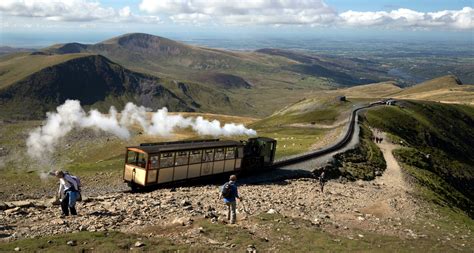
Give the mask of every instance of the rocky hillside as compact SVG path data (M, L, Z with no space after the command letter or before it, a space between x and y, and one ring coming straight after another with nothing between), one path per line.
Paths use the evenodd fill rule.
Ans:
M179 85L156 77L131 71L119 65L100 55L81 55L81 56L47 67L11 84L0 91L0 105L2 109L1 115L6 118L10 117L17 118L36 118L43 117L44 113L63 103L67 99L79 99L83 105L107 110L110 105L116 106L120 109L125 103L132 102L155 109L166 106L173 111L184 111L211 110L215 105L201 98L196 98L201 94L192 94L193 89L205 89L208 96L220 97L219 106L222 111L230 110L233 106L230 98L216 91L197 85L191 87L183 82Z
M367 182L330 181L324 194L319 191L316 178L245 184L239 188L245 202L238 203L238 225L227 225L225 207L218 197L218 185L158 189L152 192L139 194L117 193L88 198L78 205L79 217L64 219L58 218L59 207L46 200L30 200L0 203L0 218L8 225L2 228L3 241L10 241L8 245L27 250L34 245L40 244L45 248L65 247L77 249L90 249L94 243L92 239L100 241L98 247L111 244L93 233L110 234L120 232L137 239L131 242L118 241L114 251L149 246L147 250L180 247L202 249L206 251L224 250L241 251L249 248L265 251L310 251L316 249L371 250L376 244L395 251L402 248L420 249L434 243L436 250L447 249L456 246L463 250L469 249L472 245L469 228L462 227L456 219L450 224L459 227L455 231L444 228L442 218L428 209L419 207L414 198L387 181ZM66 235L67 240L49 236L55 234ZM167 240L159 245L154 246L158 240ZM422 221L423 226L417 225L416 220ZM30 241L20 240L25 238L36 238ZM76 241L69 245L66 241Z

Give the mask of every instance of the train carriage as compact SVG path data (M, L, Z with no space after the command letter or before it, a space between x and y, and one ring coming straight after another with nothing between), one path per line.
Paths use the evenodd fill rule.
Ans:
M160 143L146 143L139 146L131 147L127 147L127 151L123 179L133 188L173 182L194 178L236 171L240 171L243 154L243 143L236 141L202 140L204 141L188 141Z
M127 147L126 152L123 179L134 191L138 188L160 184L169 183L226 173L234 173L246 169L259 169L272 164L275 155L276 145L276 141L269 138L260 137L258 138L251 138L247 141L240 142L238 141L213 139L209 140L168 142L154 143L144 143L139 146Z

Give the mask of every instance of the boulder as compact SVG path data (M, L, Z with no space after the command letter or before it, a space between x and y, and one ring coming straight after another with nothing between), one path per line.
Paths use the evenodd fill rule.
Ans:
M276 214L277 212L277 211L273 209L269 209L267 212L267 214Z
M248 245L246 252L249 253L256 253L257 251L255 246L253 245Z
M15 213L19 211L20 209L20 207L14 207L16 208L12 208L4 211L4 212L6 215L10 215Z
M69 240L71 241L67 241L67 245L72 246L76 246L77 245L77 241L73 240Z
M25 201L15 201L11 202L12 205L16 207L31 207L35 205L30 201L23 200Z
M190 206L191 204L191 202L186 200L182 200L184 201L181 201L181 205L184 206Z
M7 204L1 201L0 202L0 210L7 210L9 207Z
M133 245L136 247L142 247L146 245L142 242L140 241L138 241Z

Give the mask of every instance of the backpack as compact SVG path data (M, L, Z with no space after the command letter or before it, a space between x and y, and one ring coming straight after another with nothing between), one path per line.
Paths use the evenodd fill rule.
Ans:
M79 177L72 175L68 173L64 173L68 175L75 180L75 181L77 185L78 189L75 189L79 192L81 192L81 189L82 185Z
M71 174L71 176L76 182L78 189L77 188L78 192L81 192L81 189L82 185L79 177L75 176L72 176Z
M228 198L232 196L232 185L228 182L224 184L222 188L222 195L224 198Z

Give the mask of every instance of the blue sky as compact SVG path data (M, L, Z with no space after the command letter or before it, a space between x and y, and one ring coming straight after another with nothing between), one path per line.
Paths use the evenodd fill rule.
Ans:
M84 42L93 42L124 33L143 32L166 36L186 38L205 36L218 38L237 34L242 36L319 37L351 37L358 38L383 37L388 39L407 38L473 41L474 25L474 9L472 0L403 0L399 1L381 0L260 0L256 1L248 0L132 0L13 0L2 0L0 4L0 45L23 46L39 46L57 42L77 41Z

